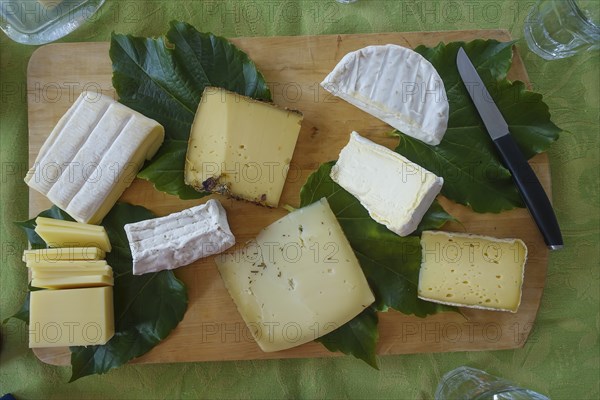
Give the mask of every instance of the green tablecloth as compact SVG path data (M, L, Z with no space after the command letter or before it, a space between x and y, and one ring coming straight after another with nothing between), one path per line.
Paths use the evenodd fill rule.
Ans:
M377 372L351 357L323 359L223 362L125 366L102 376L91 376L67 385L70 369L40 363L28 348L25 325L15 320L2 327L3 342L0 357L0 395L10 391L19 398L355 398L431 399L440 376L457 366L466 365L480 368L549 395L553 398L578 399L599 398L600 354L599 336L600 324L599 213L600 209L599 162L600 58L598 52L579 55L569 59L547 62L530 52L522 40L517 44L535 90L543 94L556 124L567 131L550 150L554 203L565 237L565 249L551 254L546 287L534 331L523 349L503 351L389 356L380 357L381 370ZM350 5L339 5L332 0L178 1L125 1L107 0L98 17L61 41L107 41L112 31L145 35L158 35L166 31L168 20L179 19L187 21L204 31L212 31L225 37L500 28L508 29L515 38L522 38L522 28L531 2L482 0L468 2L377 0L362 0ZM16 44L0 33L0 201L1 213L0 319L4 319L18 309L25 295L26 272L20 260L20 252L26 245L25 236L10 222L27 218L27 189L22 179L27 168L27 138L26 73L28 60L36 47Z

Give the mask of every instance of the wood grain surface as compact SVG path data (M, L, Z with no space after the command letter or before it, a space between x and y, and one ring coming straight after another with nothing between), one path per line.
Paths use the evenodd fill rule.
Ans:
M423 32L287 37L236 38L231 40L250 55L269 82L275 103L302 111L305 117L280 204L298 205L300 189L308 176L323 162L336 159L340 150L347 142L349 133L354 130L374 141L393 149L398 140L384 136L391 128L382 122L324 91L319 84L345 54L368 45L393 43L408 47L486 38L506 41L511 39L507 31L500 30ZM525 241L529 249L521 306L517 314L463 308L461 313L443 313L423 319L391 311L380 314L378 354L389 354L506 349L521 347L532 330L545 282L548 252L536 227L525 208L500 214L475 214L467 208L441 198L442 205L463 224L447 224L444 229L503 237L519 237ZM322 345L313 342L282 352L263 353L255 343L226 290L211 257L176 270L176 275L188 286L189 306L183 320L167 339L147 354L133 361L137 363L153 363L333 356ZM42 46L31 57L28 70L29 159L32 164L43 142L56 123L82 90L100 91L116 97L111 81L112 72L107 43L62 43ZM282 209L271 209L220 197L238 244L251 239L264 227L287 213ZM185 201L157 191L148 182L137 179L122 197L122 201L145 206L160 216L202 203L208 199ZM36 356L46 363L64 365L70 362L68 348L35 349ZM550 193L550 173L547 157L543 155L534 158L531 162L547 192ZM30 190L30 216L52 205L37 192ZM529 81L520 57L516 52L509 78Z

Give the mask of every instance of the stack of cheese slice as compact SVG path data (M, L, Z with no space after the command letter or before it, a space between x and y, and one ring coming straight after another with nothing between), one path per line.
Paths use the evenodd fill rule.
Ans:
M31 274L31 287L50 290L35 290L30 293L30 318L29 347L83 346L104 344L114 335L113 287L113 271L104 259L106 252L112 250L104 227L41 217L37 217L35 231L49 245L58 247L24 251L23 258Z
M156 122L106 96L84 92L80 96L60 120L43 145L33 165L24 180L29 186L43 194L53 203L67 212L78 222L98 224L130 184L145 161L154 155L164 140L164 128Z

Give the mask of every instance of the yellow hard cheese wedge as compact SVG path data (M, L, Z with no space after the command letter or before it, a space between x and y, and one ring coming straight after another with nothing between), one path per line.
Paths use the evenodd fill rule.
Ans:
M32 250L25 250L22 258L23 262L50 261L84 260L102 260L105 256L105 252L97 247L66 247L62 248L51 248Z
M220 88L208 87L204 92L192 126L186 158L185 171L185 183L200 191L213 191L273 207L278 205L299 133L303 117L300 112L281 108L273 104L259 101Z
M234 253L217 257L216 262L222 278L240 313L261 349L266 352L282 350L303 344L328 333L349 321L375 301L373 295L351 247L326 200L322 199L312 205L296 210L262 230L254 241Z
M106 252L111 252L111 245L104 227L88 224L42 217L37 217L35 232L51 247L96 247Z
M164 140L164 129L160 124L102 94L83 92L60 120L43 145L25 179L28 185L41 193L79 222L96 224L101 221L124 191L131 183L144 162L154 155Z
M106 344L114 334L113 288L110 286L94 288L55 290L42 290L30 292L30 301L29 342L29 348L100 345Z
M105 267L88 269L84 267L80 268L76 267L70 268L31 268L31 275L33 279L40 278L59 278L77 276L102 276L113 277L113 269L109 266L105 266Z
M112 275L86 275L76 276L73 274L67 276L47 277L40 277L34 276L31 282L31 286L39 288L52 289L61 289L84 288L104 286L114 286L114 281Z
M485 236L435 231L424 231L421 238L422 260L418 285L418 297L424 300L450 305L505 311L516 312L520 304L525 265L527 257L527 249L523 241L516 239L498 239Z

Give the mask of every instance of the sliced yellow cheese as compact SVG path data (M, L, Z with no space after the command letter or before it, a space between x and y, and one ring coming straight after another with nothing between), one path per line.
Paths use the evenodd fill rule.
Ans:
M525 265L527 257L527 249L523 241L516 239L499 239L485 236L435 231L424 231L421 238L422 258L418 286L418 298L444 304L485 309L516 312L520 304Z
M108 266L106 260L92 260L88 261L76 260L69 260L53 261L44 260L40 261L30 261L26 263L27 268L38 269L87 269L89 270L97 268L103 268Z
M270 103L255 100L220 88L208 87L204 92L193 122L187 151L185 169L185 182L200 191L213 191L273 207L278 206L300 129L303 117L300 112L282 108Z
M374 298L364 274L350 245L326 200L322 199L313 204L290 213L262 230L254 241L234 253L217 257L216 262L223 281L254 338L263 351L267 352L287 349L313 340L328 333L349 321L374 302Z
M51 247L96 247L106 252L111 252L111 245L107 234L104 228L105 227L43 217L37 217L35 232Z
M43 261L56 261L79 260L99 260L105 258L105 252L97 247L65 247L63 248L51 248L32 250L25 250L22 259L24 262Z
M111 267L105 266L106 267L89 269L83 268L61 268L57 269L45 268L31 268L31 275L33 279L40 278L44 279L49 278L59 278L77 276L102 276L113 277L113 271Z
M40 277L36 277L34 276L31 282L31 286L39 288L52 289L60 289L83 288L103 286L113 286L114 281L112 276L104 275L81 275L79 276L66 276L50 278Z
M113 288L109 286L95 288L33 291L30 295L29 348L101 345L107 343L114 334Z

